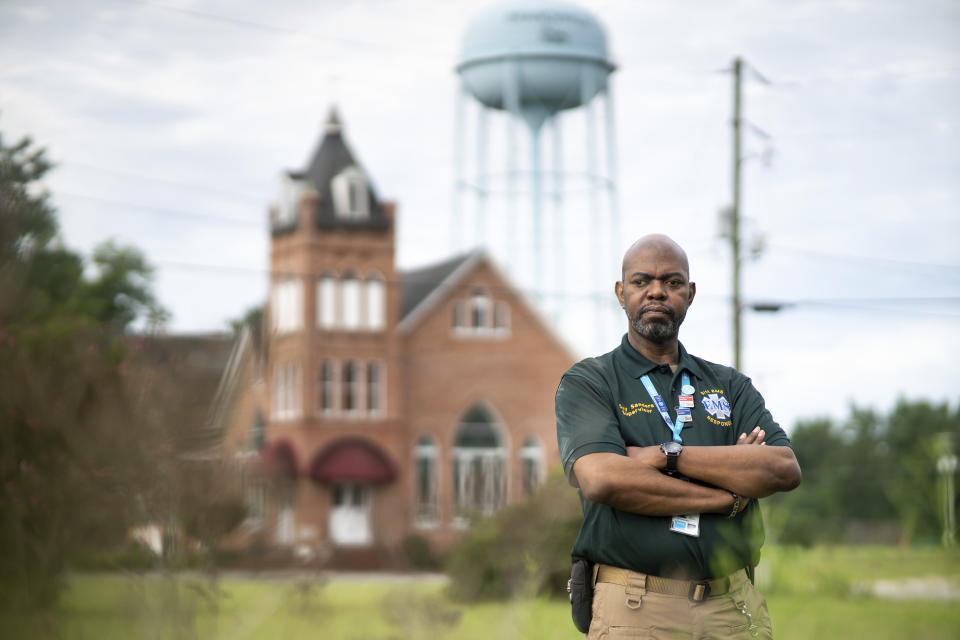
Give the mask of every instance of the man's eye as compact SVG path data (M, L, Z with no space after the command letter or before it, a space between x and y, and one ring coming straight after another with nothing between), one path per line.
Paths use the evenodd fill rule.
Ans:
M634 286L642 287L647 285L648 281L645 279L636 279L632 282Z
M674 279L668 281L668 286L675 288L682 286L682 281Z

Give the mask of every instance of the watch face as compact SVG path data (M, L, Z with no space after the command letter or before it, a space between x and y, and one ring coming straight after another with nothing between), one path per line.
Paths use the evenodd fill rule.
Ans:
M665 443L661 447L665 454L671 454L678 455L682 450L682 445L674 441L669 442Z

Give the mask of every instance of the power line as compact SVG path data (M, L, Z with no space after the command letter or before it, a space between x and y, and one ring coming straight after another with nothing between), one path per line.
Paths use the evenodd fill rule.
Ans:
M902 305L931 304L960 304L960 296L945 296L941 297L879 297L802 299L778 303L782 308L816 306L849 308L890 313L889 309L872 308L863 307L863 304L882 304L886 303ZM254 267L222 265L166 260L158 260L156 264L193 271L216 271L235 274L274 278L302 278L308 281L314 280L318 281L330 272L324 271L276 270ZM615 304L613 297L607 292L588 292L548 291L537 294L549 299L560 300L587 300L599 304ZM387 287L400 287L404 285L433 279L434 277L418 278L413 274L407 274L402 279L382 280ZM533 297L534 291L514 286L505 285L497 287L485 287L489 291L499 293L519 293L529 298ZM929 312L912 308L902 310L902 313L923 313L927 315L939 315L952 318L960 316L956 314ZM720 294L701 294L698 298L706 298L716 301L728 302L730 297ZM473 284L458 285L455 289L475 289Z
M173 215L180 217L202 219L217 223L224 223L254 226L261 228L265 226L264 221L253 221L249 219L237 218L225 216L151 206L88 195L62 191L57 191L53 197L62 196L130 208L158 214Z
M205 184L181 182L127 171L79 162L54 160L53 163L55 168L64 167L77 168L83 170L97 172L124 178L130 178L199 191L203 191L251 203L263 204L263 197L250 193L239 192L235 190L218 189Z
M195 218L213 223L236 224L265 228L263 221L228 216L224 216L180 209L174 209L149 205L86 194L81 194L65 191L57 191L52 194L54 198L61 196L135 209L150 213L166 215L174 215L184 218ZM960 265L929 263L854 254L844 254L777 244L769 244L770 247L791 252L811 255L819 258L823 257L847 261L862 262L875 262L899 266L960 270Z
M375 40L363 40L313 32L284 26L272 25L257 21L238 18L231 16L200 11L193 9L144 0L115 0L129 4L135 4L151 8L180 14L201 20L219 23L247 29L305 37L315 40L324 40L361 49L378 49L388 51L410 53L429 57L435 61L439 55L450 59L454 56L448 51L432 50L403 46L399 46Z
M853 254L844 254L800 247L777 244L769 244L770 247L791 252L811 255L818 257L824 257L849 261L876 262L900 266L904 266L960 270L960 264L929 263L882 257Z

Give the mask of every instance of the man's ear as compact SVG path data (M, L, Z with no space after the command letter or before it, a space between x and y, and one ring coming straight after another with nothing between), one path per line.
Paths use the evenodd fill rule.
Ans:
M696 293L696 284L693 282L689 282L689 295L688 306L692 303Z
M625 306L625 302L623 298L623 285L622 281L617 281L615 284L615 293L619 303L622 308L626 307Z

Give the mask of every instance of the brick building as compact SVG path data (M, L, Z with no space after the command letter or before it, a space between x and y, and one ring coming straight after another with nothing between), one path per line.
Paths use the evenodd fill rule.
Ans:
M462 536L471 515L492 513L536 490L548 468L558 463L552 401L559 377L575 358L483 252L477 251L403 273L395 268L395 205L378 198L369 179L345 143L337 114L332 111L324 134L306 170L284 174L281 201L270 211L270 295L260 332L245 330L234 349L217 395L218 421L224 427L223 455L238 468L252 512L240 538L259 538L271 547L285 547L308 556L321 552L336 563L384 566L396 563L403 540L412 534L424 537L435 552L444 552Z

